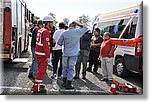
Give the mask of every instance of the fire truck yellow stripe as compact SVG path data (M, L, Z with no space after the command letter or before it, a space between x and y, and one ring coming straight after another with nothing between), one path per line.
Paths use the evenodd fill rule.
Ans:
M9 54L2 54L0 57L3 58L9 58Z

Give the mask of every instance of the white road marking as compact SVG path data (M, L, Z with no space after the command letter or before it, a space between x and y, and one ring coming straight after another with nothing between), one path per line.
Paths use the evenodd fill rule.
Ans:
M84 90L72 89L73 90L65 89L60 89L60 92L71 92L84 93L108 93L108 92L100 90Z
M110 94L106 91L102 90L85 90L73 89L69 90L71 89L57 89L51 88L53 89L46 89L48 93L49 92L55 92L59 93L60 92L73 93L85 93L90 94L88 93L102 94ZM16 87L7 86L0 86L0 90L3 91L5 89L9 89L12 90L10 89L15 90L20 90L31 91L31 88ZM120 95L136 95L139 93L133 93L123 92L119 92Z
M31 90L31 88L29 88L17 87L5 86L0 86L0 89L10 89L23 90Z
M28 62L29 58L16 58L12 61L15 62L19 62L24 63Z
M84 93L107 93L107 92L100 90L85 90L71 89L72 90L66 89L57 89L51 88L53 89L47 89L47 91L52 92L71 92ZM31 90L31 88L15 87L7 86L0 86L0 89L4 90L2 89L8 89L21 90Z

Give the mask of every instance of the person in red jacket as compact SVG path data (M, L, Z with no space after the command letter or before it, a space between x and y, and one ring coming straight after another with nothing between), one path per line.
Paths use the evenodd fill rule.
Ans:
M45 25L44 27L39 30L38 31L36 39L36 42L35 55L37 59L38 65L38 69L36 74L35 81L33 87L33 92L36 93L43 93L43 92L45 93L46 91L43 84L42 83L43 80L45 75L48 63L50 60L50 27L53 23L53 18L50 16L45 16L43 20L43 22Z
M109 32L105 32L103 37L104 39L104 40L101 45L100 53L101 63L102 72L103 78L102 77L101 81L108 81L106 80L112 81L113 79L113 75L112 77L113 71L113 55L114 57L113 53L114 55L115 45L113 41L110 37L110 33Z

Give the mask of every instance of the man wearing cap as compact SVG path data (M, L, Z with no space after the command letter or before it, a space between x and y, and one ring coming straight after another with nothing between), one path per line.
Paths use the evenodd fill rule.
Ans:
M68 30L64 31L61 36L57 43L61 46L64 45L64 49L62 60L63 69L62 73L63 79L63 83L62 85L67 89L73 89L72 83L74 72L75 69L74 69L80 49L80 38L86 31L87 33L88 28L87 27L80 24L76 22L72 22L69 26ZM80 28L76 28L77 25Z

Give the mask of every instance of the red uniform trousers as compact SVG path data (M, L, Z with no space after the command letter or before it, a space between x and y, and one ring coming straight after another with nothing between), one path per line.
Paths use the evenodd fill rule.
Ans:
M45 57L37 57L38 67L38 69L36 75L34 84L33 89L34 87L34 93L41 91L43 89L43 85L42 82L44 78L47 68L47 58Z
M47 64L48 66L47 62L47 58L45 57L37 57L38 67L37 73L35 79L36 80L43 80L47 69Z

